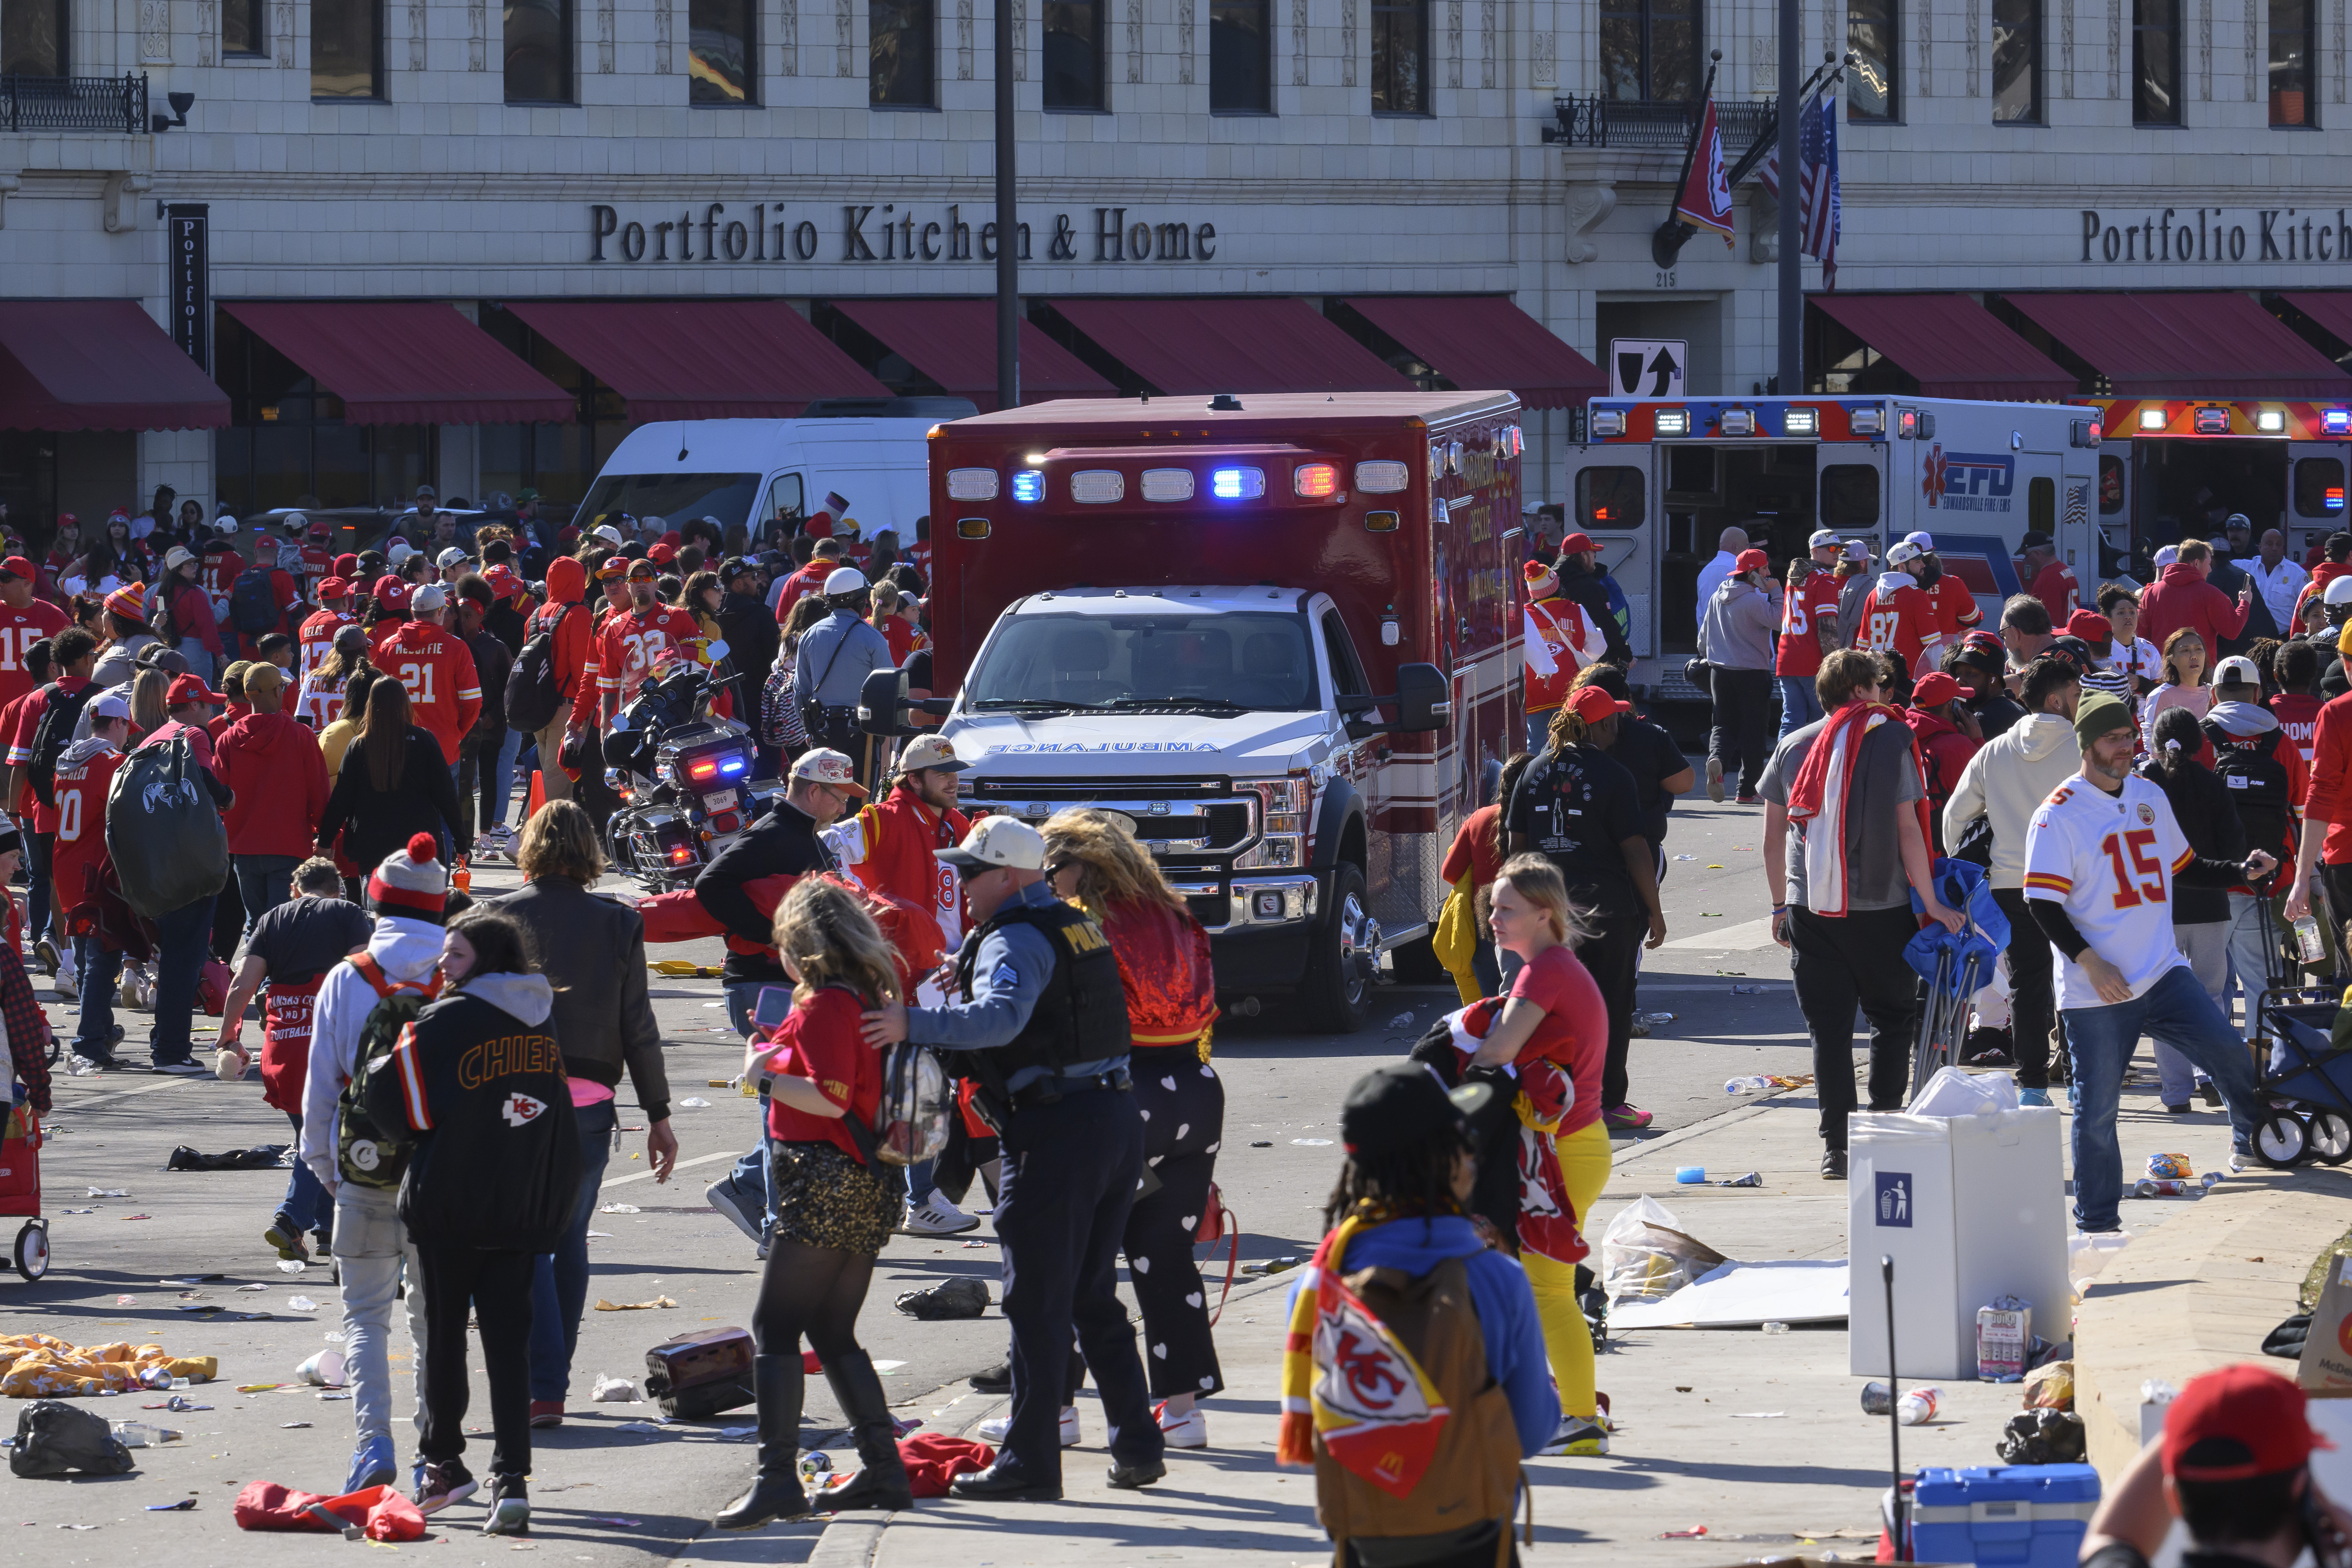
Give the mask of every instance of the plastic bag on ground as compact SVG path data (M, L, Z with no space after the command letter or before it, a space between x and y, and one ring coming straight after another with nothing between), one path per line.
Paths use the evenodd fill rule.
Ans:
M2044 1408L2024 1411L2010 1418L1997 1444L1997 1456L2007 1465L2042 1465L2082 1462L2085 1456L2085 1432L2081 1417L2072 1413Z
M1602 1284L1612 1307L1625 1301L1659 1301L1729 1259L1679 1229L1674 1215L1646 1194L1616 1215L1603 1234L1601 1247Z
M2132 1233L2126 1231L2088 1235L2074 1232L2067 1237L2068 1254L2067 1271L2070 1279L2079 1280L2095 1277L2131 1242Z
M893 1303L900 1312L920 1320L936 1321L981 1318L991 1301L985 1284L971 1277L957 1277L930 1289L903 1293Z
M240 1530L324 1532L335 1528L311 1510L320 1509L350 1525L361 1527L369 1540L385 1542L412 1541L423 1538L426 1522L415 1504L391 1486L374 1487L339 1496L324 1496L292 1489L274 1481L256 1480L246 1484L236 1500L232 1513Z
M2024 1403L2027 1408L2073 1411L2074 1396L2074 1364L2070 1360L2049 1363L2027 1373L2023 1381Z
M1918 1116L1958 1117L2019 1110L2021 1105L2014 1076L2007 1073L1970 1073L1948 1066L1937 1071L1909 1106L1908 1114Z
M76 1472L87 1475L114 1475L131 1472L135 1465L130 1450L113 1433L108 1422L92 1412L58 1400L37 1399L21 1409L8 1461L13 1473L21 1478L56 1477Z

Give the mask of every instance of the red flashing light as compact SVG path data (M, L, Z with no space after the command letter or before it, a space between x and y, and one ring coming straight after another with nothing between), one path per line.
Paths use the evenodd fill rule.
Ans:
M1328 464L1302 465L1295 470L1295 491L1297 496L1308 499L1323 499L1335 495L1340 487L1338 467Z
M1593 509L1593 520L1597 522L1605 522L1612 521L1612 509L1606 506L1601 506Z

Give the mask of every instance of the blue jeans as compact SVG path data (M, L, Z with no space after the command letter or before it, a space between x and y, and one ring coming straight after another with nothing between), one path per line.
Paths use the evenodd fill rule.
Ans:
M531 1401L563 1401L588 1287L589 1261L586 1234L597 1207L602 1176L608 1162L617 1121L615 1101L608 1100L577 1110L576 1116L581 1152L580 1181L573 1210L556 1251L536 1258L531 1288L531 1321L529 1352Z
M151 1058L157 1066L191 1059L190 1029L201 973L209 956L214 911L217 895L208 895L155 918L158 936L153 1022L151 1033Z
M1778 738L1783 740L1799 728L1824 718L1825 714L1819 700L1814 679L1807 677L1778 676L1776 679L1780 692L1782 710Z
M290 900L293 871L301 862L297 857L279 855L240 855L232 857L232 868L244 910L243 936L249 938L261 915Z
M48 934L53 921L53 879L54 834L37 834L27 831L25 835L28 889L26 930L28 937L34 941Z
M477 830L478 834L494 826L503 826L509 805L509 793L514 765L524 738L521 731L510 727L505 732L504 739L495 757L486 759L481 770L483 773L481 804Z
M906 1167L906 1189L909 1207L918 1206L925 1202L936 1187L935 1173L937 1161L926 1160Z
M285 1196L278 1206L277 1215L296 1232L311 1231L324 1241L331 1236L334 1204L309 1165L297 1156L292 1166ZM288 1112L299 1150L302 1122L299 1114Z
M2115 1005L2061 1009L2074 1077L2075 1117L2073 1131L2076 1220L2085 1233L2117 1229L2123 1170L2116 1125L2123 1075L2141 1033L2165 1043L2211 1077L2224 1097L2231 1122L2233 1151L2249 1151L2260 1104L2251 1056L2189 966L2177 964L2140 998Z
M112 1051L113 1004L123 958L121 952L106 947L94 934L74 938L74 954L80 987L77 1033L72 1048L76 1056L93 1060L106 1060Z

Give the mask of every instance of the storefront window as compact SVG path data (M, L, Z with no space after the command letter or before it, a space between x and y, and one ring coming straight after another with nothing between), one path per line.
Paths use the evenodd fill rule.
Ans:
M1098 110L1105 108L1103 58L1103 0L1044 0L1043 103L1046 109Z
M575 398L573 419L559 423L492 425L479 427L480 480L484 496L502 489L511 496L527 488L538 489L549 509L575 506L631 426L621 395L508 310L486 306L478 316L481 330Z
M689 101L697 105L747 106L758 103L754 7L751 0L689 0Z
M1211 111L1221 113L1264 113L1272 111L1269 16L1270 0L1210 0Z
M2269 121L2272 126L2300 127L2315 124L2313 62L2315 58L2315 0L2269 0Z
M1898 81L1899 12L1895 0L1848 0L1848 49L1855 57L1848 71L1847 116L1850 121L1893 121L1900 117Z
M504 98L509 103L568 103L572 100L571 44L572 22L571 0L508 0L504 11Z
M383 27L380 0L312 0L310 11L312 30L310 97L324 100L380 100L384 97L382 76Z
M14 75L61 77L68 73L68 40L70 35L68 0L14 0L0 6L0 71Z
M929 108L934 105L933 24L932 0L869 0L869 101L877 106Z
M2181 122L2179 58L2179 0L2134 0L2133 69L2134 73L2134 122L2142 125L2176 125Z
M268 51L267 27L263 0L225 0L222 14L222 50L226 56L266 58Z
M2042 23L2042 0L1993 0L1993 117L1995 123L2038 124L2042 119L2039 67Z
M345 423L343 404L226 310L215 311L215 379L231 399L232 425L215 433L215 464L218 498L244 515L283 507L355 507L390 504L435 474L437 427L425 425L357 426Z
M1374 0L1370 7L1372 58L1370 106L1374 113L1426 115L1431 112L1427 75L1429 45L1428 0Z
M1699 96L1700 23L1696 0L1602 0L1599 45L1602 89L1606 97L1619 100L1686 102Z
M0 430L0 507L5 507L7 525L21 531L39 526L54 527L58 500L59 437L52 432Z

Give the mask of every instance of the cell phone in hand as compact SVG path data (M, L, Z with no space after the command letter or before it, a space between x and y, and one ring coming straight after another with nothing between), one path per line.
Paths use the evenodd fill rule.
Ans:
M756 1029L770 1033L780 1026L789 1015L792 1007L792 990L786 986L764 986L757 996L751 1017Z

